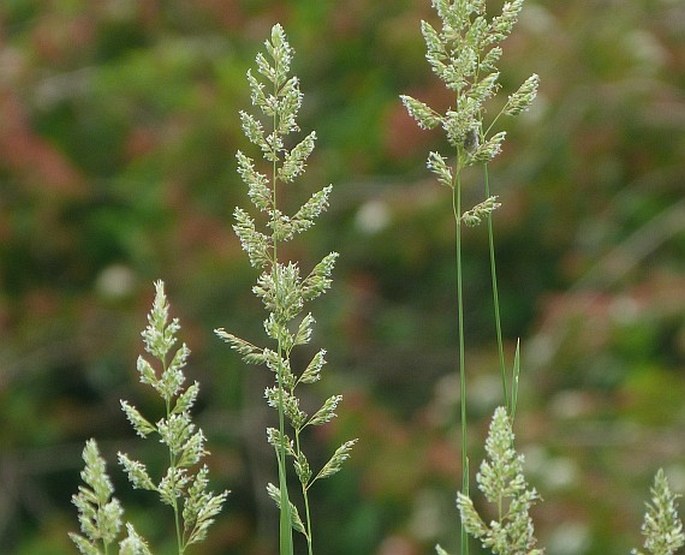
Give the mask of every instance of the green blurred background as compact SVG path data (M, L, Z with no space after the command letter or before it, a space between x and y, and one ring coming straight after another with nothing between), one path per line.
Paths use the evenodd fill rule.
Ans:
M274 479L273 456L263 434L273 417L261 397L270 375L247 367L210 330L221 325L247 338L259 338L263 312L249 291L255 276L230 229L234 205L247 206L244 187L235 173L235 149L250 149L239 128L238 110L250 107L244 75L275 21L282 23L296 52L295 65L306 98L299 123L305 132L315 128L320 140L300 186L307 192L333 182L332 209L290 251L306 267L331 250L341 251L333 289L313 307L319 323L314 344L328 348L330 364L322 382L309 391L314 400L343 391L340 416L305 448L321 457L350 436L361 439L347 468L314 491L316 543L321 554L427 555L436 541L456 551L458 524L454 500L459 471L452 223L448 191L434 183L423 165L428 149L445 148L441 135L420 131L397 100L402 92L443 107L451 102L424 60L419 19L435 21L428 0L1 0L0 15L0 553L61 555L75 552L65 533L78 527L70 497L78 486L83 441L97 437L130 520L159 546L168 543L167 512L144 492L130 493L115 460L117 450L148 456L118 409L122 397L155 414L156 404L136 381L135 362L155 279L162 278L193 354L187 376L203 385L196 417L209 439L214 489L232 489L227 507L198 554L275 554L276 515L263 484ZM685 9L682 0L527 0L518 26L505 44L501 81L507 94L534 71L542 82L535 108L510 125L504 151L491 168L492 184L503 203L496 224L504 328L510 359L518 336L522 339L523 373L516 432L530 479L545 499L534 515L541 542L554 554L618 554L638 544L643 505L654 471L664 465L675 489L685 492ZM480 227L465 236L466 312L474 467L489 416L501 399L493 337L485 229ZM483 184L473 173L466 197L477 199Z

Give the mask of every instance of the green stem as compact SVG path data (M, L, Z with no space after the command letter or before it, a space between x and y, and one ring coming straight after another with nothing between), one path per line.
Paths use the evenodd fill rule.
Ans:
M512 410L507 382L502 330L501 321L499 296L494 239L493 221L492 212L488 216L488 237L492 290L497 341L500 371L504 398L508 413L512 416ZM485 195L486 199L490 197L490 191L488 165L487 163L483 165L484 171Z
M285 386L283 378L283 370L279 362L279 369L277 373L279 430L281 440L278 448L277 457L279 481L280 501L279 543L281 555L293 555L292 519L288 489L286 465L285 426L285 422L283 389ZM277 251L275 243L274 245L274 265L273 270L275 274L274 278L277 288L279 283L278 274L278 266L276 257ZM283 347L279 338L277 352L279 361L283 359Z
M279 541L280 555L294 555L292 528L292 519L287 480L285 436L285 422L283 392L284 385L283 374L279 361L279 371L277 372L279 429L281 441L279 447L277 456L280 498ZM275 218L277 207L277 157L275 151L272 166L272 207ZM276 288L280 286L278 262L278 248L277 241L273 237L273 254L272 271L274 275L274 281ZM277 350L278 360L283 360L283 348L279 338ZM273 121L273 130L278 129L278 114L274 112ZM274 82L274 96L278 97L278 85Z
M183 542L181 534L181 529L179 512L177 502L175 501L173 506L175 522L177 539L178 551L178 555L183 555L185 549L183 545Z
M293 551L292 522L286 470L285 433L285 422L282 398L282 381L279 377L279 412L279 430L281 434L281 442L277 456L279 479L279 486L281 502L280 513L279 537L280 555L292 555Z
M177 500L174 499L172 507L174 514L174 518L176 535L178 551L178 555L183 555L185 548L183 541L178 504ZM169 462L170 468L174 468L176 466L176 462L174 454L170 447L169 452ZM166 398L165 401L166 414L167 422L171 414L171 409L170 398ZM164 373L167 369L166 361L162 361L164 366Z
M303 484L302 488L304 500L305 511L307 531L307 537L308 555L313 555L313 546L312 531L310 510L307 492L307 488Z
M302 493L304 505L305 513L306 537L308 551L308 555L313 555L313 543L311 519L311 514L308 496L308 487L314 482L310 481L309 484L301 483ZM298 455L301 453L299 431L296 431L295 435L296 451Z
M487 137L499 119L504 113L507 108L508 108L510 104L510 99L507 102L491 121L489 125L483 133L483 137Z
M461 199L461 153L457 154L457 166L455 174L455 181L453 185L452 205L455 224L456 276L457 302L458 318L459 356L460 398L461 442L462 482L462 493L468 496L469 489L467 419L467 405L465 359L464 318L463 285L462 256ZM461 527L461 555L468 555L468 536L462 522Z

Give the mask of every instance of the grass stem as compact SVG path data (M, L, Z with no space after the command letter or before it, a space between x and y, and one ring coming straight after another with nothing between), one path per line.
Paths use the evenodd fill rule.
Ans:
M278 406L279 430L281 440L278 450L277 458L280 496L279 549L280 555L294 555L292 526L292 519L288 487L286 464L286 448L284 443L286 436L283 392L285 387L283 376L283 370L279 369L277 373L278 397L279 395ZM272 271L274 275L274 282L278 288L281 281L278 275L279 271L278 260L278 244L274 236L273 245ZM272 204L275 211L277 206L277 164L275 156L272 166ZM283 361L283 347L279 338L277 350L278 360ZM273 130L278 129L278 116L274 113L273 120ZM278 88L274 87L274 96L278 94Z
M301 487L305 513L306 539L307 543L308 555L313 555L313 543L311 519L311 513L308 492L308 485L302 481ZM300 441L300 435L299 431L296 431L295 436L295 446L298 456L301 452ZM312 481L308 484L311 485Z
M466 385L465 354L463 282L461 207L461 176L460 157L458 153L457 160L457 165L453 187L452 202L453 213L455 224L456 288L457 292L458 330L459 342L459 370L460 392L460 417L461 441L462 494L469 495L468 454L467 402ZM468 555L468 536L462 522L461 529L461 551L462 555Z

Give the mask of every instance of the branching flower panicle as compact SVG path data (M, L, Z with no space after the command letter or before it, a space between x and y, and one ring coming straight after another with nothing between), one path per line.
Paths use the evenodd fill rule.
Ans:
M197 381L184 390L185 376L183 372L190 352L185 344L174 350L180 325L177 319L169 319L169 306L162 281L156 281L153 306L148 316L148 325L141 333L146 352L156 359L158 370L143 355L137 359L137 370L141 382L152 387L164 401L165 416L154 423L143 416L138 409L125 400L120 401L121 407L137 435L143 438L157 434L161 443L167 446L169 466L158 483L154 482L144 463L118 452L118 459L134 488L156 492L163 503L173 508L178 554L182 555L188 546L202 541L226 499L228 492L217 494L208 491L207 466L193 471L208 452L205 448L205 435L192 421L190 413L200 390ZM79 493L72 498L79 511L79 519L83 535L69 534L83 555L107 554L119 535L122 525L123 509L116 498L111 498L113 489L102 458L94 440L88 440L82 456L86 464L81 476L87 486L79 486ZM147 544L130 523L126 523L127 536L119 543L119 555L152 555Z
M112 496L114 492L110 478L106 471L106 464L100 453L95 440L91 439L86 442L82 457L85 463L85 467L80 476L86 485L79 486L79 492L71 498L78 511L82 535L69 532L69 536L83 555L106 555L112 552L112 547L119 537L122 525L123 509L119 501ZM136 531L132 524L126 523L126 537L119 542L119 555L152 555L147 543Z
M148 325L142 333L146 352L157 360L157 368L143 356L138 357L137 368L141 382L152 387L164 401L165 416L154 423L147 419L129 402L122 400L121 407L136 433L143 438L156 434L168 450L169 465L159 482L155 483L144 464L120 452L117 457L134 488L156 492L163 503L173 509L179 555L184 553L187 547L203 540L209 527L225 502L228 492L216 494L207 491L207 466L196 468L207 454L204 434L192 421L190 413L199 393L199 385L197 381L184 389L185 376L183 372L190 352L185 344L175 348L180 327L178 319L169 317L169 306L164 290L164 282L156 281L153 306L148 316Z
M505 2L502 13L488 20L485 1L469 1L431 0L443 25L439 31L426 21L421 21L421 31L427 47L426 58L435 73L455 95L454 107L449 109L443 114L419 100L407 95L400 97L408 112L424 130L440 126L445 132L449 143L457 154L454 175L467 166L489 162L500 152L505 136L505 132L493 132L494 125L501 115L515 116L528 109L536 96L539 79L536 74L531 75L507 101L498 114L486 125L486 102L499 91L499 72L496 67L503 50L498 44L509 36L523 6L523 0ZM439 162L440 154L431 152L427 165L440 182L455 188L456 183L445 170L445 165Z
M328 290L337 253L333 252L324 257L307 275L303 275L297 262L281 260L279 247L314 225L315 221L327 208L332 187L327 186L316 192L294 213L286 214L279 205L280 193L305 172L307 160L315 148L316 134L312 131L291 147L290 134L299 131L296 117L303 101L298 78L289 74L293 52L280 25L275 25L262 53L256 56L257 72L247 71L252 104L261 114L239 113L246 138L260 149L265 163L259 164L240 150L236 155L239 175L247 187L248 197L264 222L263 226L258 226L257 219L242 208L236 208L234 230L253 267L261 271L252 292L262 301L268 315L264 322L265 333L272 342L270 347L261 347L220 329L215 332L241 355L246 363L264 365L275 374L275 384L264 391L267 404L278 412L278 426L267 430L267 440L275 448L279 479L279 485L269 484L266 489L280 510L280 554L292 553L292 528L305 536L310 555L313 551L308 489L318 480L334 474L348 457L354 441L344 443L318 473L313 471L301 447L301 436L306 428L325 424L333 419L342 396L331 396L312 416L302 409L296 392L298 385L317 382L325 363L326 350L320 349L302 369L294 368L291 354L296 347L309 344L312 338L315 320L311 313L303 313L305 305ZM304 521L291 499L286 464L290 458L299 481L304 507Z
M495 210L501 206L501 203L497 201L497 196L491 196L475 206L471 209L464 212L461 217L461 221L466 225L472 227L478 225L485 219Z
M110 545L114 543L119 535L122 525L123 510L119 501L112 497L114 490L110 479L106 472L106 464L99 451L95 440L91 439L86 443L82 456L86 466L81 472L81 478L86 485L80 485L78 494L72 496L72 502L78 508L80 527L83 535L69 533L70 537L82 554L86 555L103 553L100 548L106 553Z
M652 555L672 555L685 545L685 535L683 531L683 524L678 514L677 501L678 495L672 493L663 469L659 469L655 477L654 484L651 489L651 503L647 503L647 508L641 530L645 538L644 545L646 552ZM635 555L645 555L642 551L635 549L631 551Z
M514 446L514 436L509 417L505 408L499 407L494 414L485 446L487 457L482 463L477 477L478 487L485 497L496 508L497 518L488 524L478 513L470 497L462 493L458 494L457 503L466 531L472 536L480 540L484 548L501 555L524 554L532 555L541 554L543 550L535 548L536 541L532 519L529 515L529 510L539 498L535 488L529 488L523 473L523 456L516 452Z

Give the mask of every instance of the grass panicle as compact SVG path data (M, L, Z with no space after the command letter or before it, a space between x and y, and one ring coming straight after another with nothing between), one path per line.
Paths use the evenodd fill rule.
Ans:
M514 446L514 436L511 420L505 407L500 407L495 410L485 445L487 457L482 463L476 478L480 490L488 502L494 506L495 518L488 523L478 513L471 498L461 493L457 496L457 504L466 532L481 542L483 547L498 555L520 554L539 555L544 551L535 547L537 541L534 534L534 526L528 511L539 498L535 488L529 488L523 473L523 456L517 453Z
M109 553L111 545L115 543L120 533L122 525L123 509L119 501L112 497L114 491L110 478L106 471L106 464L100 453L96 441L91 439L86 442L82 455L85 466L80 475L85 485L79 485L78 493L72 496L72 502L77 508L81 534L69 533L70 537L82 554L87 555L93 555L101 553Z
M106 464L94 439L86 441L82 456L85 466L81 473L81 477L85 485L79 486L79 492L72 496L72 502L77 508L81 534L70 532L69 536L82 555L108 555L115 552L114 547L121 534L123 509L119 501L113 497L114 490L109 476L106 470ZM126 536L119 541L118 555L153 555L147 543L136 531L132 524L126 522Z
M636 549L631 550L634 555L644 555L648 553L652 555L672 555L685 545L685 535L683 531L683 523L678 514L677 501L678 496L671 491L670 486L663 469L659 469L655 475L654 484L651 489L651 503L647 503L647 508L641 530L644 537L644 552Z
M199 384L195 382L186 388L184 370L190 351L185 344L175 348L180 327L178 319L171 319L163 282L156 281L153 306L148 316L148 325L142 333L145 351L156 360L154 364L141 355L138 359L137 366L140 382L149 386L160 396L164 407L164 416L154 423L142 415L138 409L127 401L121 400L121 408L137 435L142 438L155 437L166 447L169 462L167 468L157 482L153 479L144 463L119 452L118 459L133 488L156 492L162 503L172 508L178 555L184 554L188 547L205 539L208 529L220 512L228 494L227 490L216 495L208 490L208 468L200 463L207 453L204 433L193 423L190 413L199 392ZM88 487L80 486L79 493L72 498L79 511L79 518L84 536L69 534L83 554L109 553L120 532L123 510L117 500L111 497L113 489L95 441L91 439L86 445L83 456L86 466L81 476ZM151 553L144 539L138 535L132 525L126 523L127 537L121 541L119 554L144 554Z
M293 554L293 529L305 536L309 555L313 553L311 514L308 491L316 481L335 474L346 459L356 440L345 442L317 472L312 469L302 447L305 430L328 423L335 417L341 395L330 396L312 415L302 410L297 387L318 381L326 361L326 349L319 349L302 369L295 369L292 359L294 349L311 343L315 321L311 313L304 311L305 305L330 289L337 252L329 253L305 275L297 262L283 261L280 246L314 225L315 220L327 209L332 186L326 186L313 194L293 214L286 214L281 207L281 197L287 194L293 181L305 172L307 161L315 146L316 134L312 131L291 147L291 134L300 131L296 117L303 101L297 77L289 75L293 52L280 25L275 25L262 53L256 56L257 72L247 71L252 103L259 114L240 113L243 130L248 140L261 150L263 161L260 165L241 151L237 153L238 172L247 187L248 196L262 223L242 208L236 208L234 229L252 266L261 271L253 290L268 313L263 326L271 345L261 348L219 328L215 332L241 355L246 363L266 366L274 375L275 384L265 390L266 403L278 413L278 426L267 429L267 440L275 449L279 481L278 486L268 483L267 490L280 511L279 545L281 555ZM292 499L288 460L292 463L303 505L303 519Z
M173 511L176 540L179 555L185 553L188 546L202 541L226 499L228 492L216 494L207 491L208 479L208 470L206 466L197 467L208 452L205 448L205 437L202 431L193 423L190 412L199 393L199 385L196 381L184 390L185 375L184 371L190 351L185 343L176 348L177 336L180 326L178 319L170 319L169 308L163 282L156 281L153 306L148 316L148 325L142 333L146 352L156 360L154 364L141 355L138 359L137 366L140 382L154 388L164 404L164 416L154 424L147 419L129 402L121 400L121 408L137 434L143 438L156 435L159 442L166 446L169 464L164 474L156 484L151 477L144 463L130 458L126 453L118 452L118 459L134 488L156 492L163 503L170 506Z

